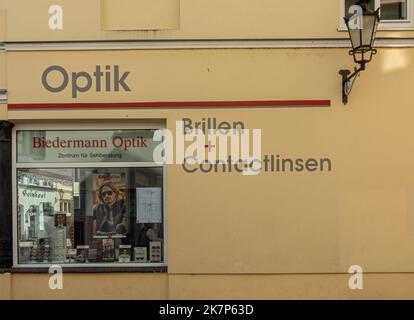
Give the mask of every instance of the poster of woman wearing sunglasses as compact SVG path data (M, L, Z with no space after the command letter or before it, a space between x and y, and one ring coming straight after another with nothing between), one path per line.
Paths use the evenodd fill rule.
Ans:
M125 193L121 191L119 184L115 184L112 180L105 179L99 186L97 193L97 203L95 203L93 211L93 236L114 236L118 235L125 236L127 232L127 215Z

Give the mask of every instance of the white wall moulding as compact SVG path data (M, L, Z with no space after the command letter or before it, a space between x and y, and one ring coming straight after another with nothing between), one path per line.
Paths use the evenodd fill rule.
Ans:
M6 28L0 27L0 31L3 35L0 40L17 42L50 41L91 41L154 40L241 39L296 39L333 38L346 37L345 32L338 32L340 1L313 0L287 1L281 5L279 1L269 0L254 1L246 0L90 0L63 0L55 2L48 0L25 1L3 0L0 3L0 10L6 11L6 19L0 19ZM381 36L402 37L414 37L414 29L406 29L397 31L381 32ZM291 23L294 16L295 22Z
M304 39L288 39L286 40L277 39L273 40L189 40L182 41L178 40L174 41L116 41L94 42L58 42L54 43L44 42L16 43L15 42L5 43L3 48L0 44L0 51L5 50L10 52L17 51L74 51L107 50L136 50L189 49L265 49L279 48L281 49L298 48L346 48L350 47L350 43L349 39L316 39L312 40ZM414 38L380 38L375 40L375 47L382 48L410 48L414 47Z
M161 30L176 29L179 27L180 11L180 0L101 0L102 12L102 29L108 31L120 31L143 30Z

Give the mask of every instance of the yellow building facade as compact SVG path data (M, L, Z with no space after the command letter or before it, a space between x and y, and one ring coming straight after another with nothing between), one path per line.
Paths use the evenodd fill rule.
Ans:
M8 90L0 95L0 120L13 124L12 193L12 264L0 272L0 299L331 299L414 298L414 173L411 168L414 158L412 141L414 111L411 104L414 53L412 1L407 1L402 21L381 22L376 41L378 52L357 79L346 107L342 102L340 69L354 68L347 32L340 21L350 1L330 0L303 1L189 0L96 0L18 1L0 0L0 89ZM195 165L169 164L163 166L162 199L163 263L152 268L83 266L63 267L63 290L50 290L48 269L19 264L20 219L18 176L25 164L19 165L18 130L80 131L166 128L176 135L177 120L204 123L242 123L245 129L261 129L261 158L270 160L259 174L245 175L240 172ZM363 269L363 290L349 288L350 267L357 265ZM303 159L302 168L282 165L283 159ZM29 171L49 168L46 160L37 167L32 163ZM73 167L84 167L74 160Z

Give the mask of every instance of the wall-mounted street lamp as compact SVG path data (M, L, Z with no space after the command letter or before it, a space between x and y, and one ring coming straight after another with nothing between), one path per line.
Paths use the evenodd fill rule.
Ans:
M57 192L59 193L60 201L62 201L64 196L64 191L62 188Z
M60 201L59 203L60 211L63 211L63 201L62 203L64 195L64 190L61 188L58 192Z
M349 70L340 70L339 72L342 77L342 102L346 105L348 101L348 97L352 89L356 77L359 76L361 71L365 70L366 64L370 62L372 58L377 52L377 50L373 48L376 33L379 21L379 8L374 12L369 10L365 1L358 1L357 5L353 6L349 9L355 13L351 18L344 18L349 34L352 46L352 50L348 53L353 56L355 63L359 64L359 68L355 68L353 73Z

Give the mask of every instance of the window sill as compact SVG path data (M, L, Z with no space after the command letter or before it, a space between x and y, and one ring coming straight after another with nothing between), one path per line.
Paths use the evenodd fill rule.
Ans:
M392 27L380 27L382 26L378 27L377 32L387 31L385 32L394 31L412 31L414 30L414 26L410 26ZM337 28L338 33L339 32L346 32L348 31L346 27L341 27L343 26Z
M165 273L168 271L166 266L158 267L150 267L152 266L144 267L124 267L120 266L114 267L104 267L100 266L92 267L94 266L83 267L67 266L62 267L63 273ZM41 267L27 267L19 266L17 267L13 267L6 272L14 273L49 273L49 266Z

